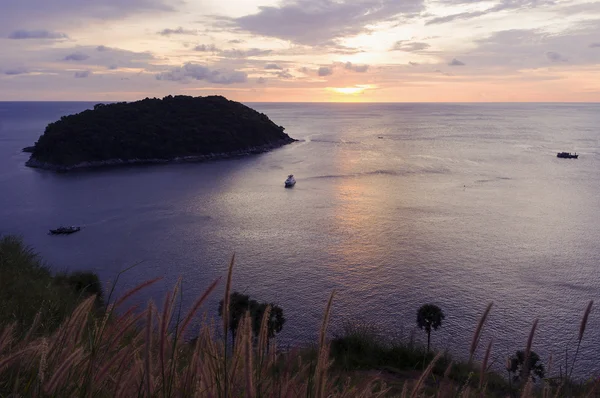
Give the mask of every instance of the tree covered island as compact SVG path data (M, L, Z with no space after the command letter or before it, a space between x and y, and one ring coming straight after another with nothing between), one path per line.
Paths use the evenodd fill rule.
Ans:
M146 99L128 103L98 104L92 109L73 115L65 116L47 126L44 133L31 149L32 153L26 166L62 171L91 167L141 163L189 162L264 152L295 141L284 132L284 128L276 124L265 115L237 102L228 100L221 96L194 97L188 96L168 96L162 99Z

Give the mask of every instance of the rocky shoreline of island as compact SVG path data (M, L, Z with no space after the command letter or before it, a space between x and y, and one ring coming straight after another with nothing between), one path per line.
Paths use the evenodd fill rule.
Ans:
M212 153L200 155L192 155L176 157L168 159L162 159L158 158L152 159L111 159L100 161L83 162L72 165L59 165L41 161L32 157L24 164L28 167L47 170L58 172L65 172L90 169L115 167L116 166L141 165L164 164L187 163L199 163L208 161L238 158L267 152L295 142L300 141L290 137L271 143L235 151L218 153Z

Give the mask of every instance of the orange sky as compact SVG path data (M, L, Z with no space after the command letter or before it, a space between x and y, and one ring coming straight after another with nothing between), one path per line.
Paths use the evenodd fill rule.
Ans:
M104 0L100 3L81 0L24 0L10 4L0 17L0 100L131 100L175 94L205 95L218 94L244 102L274 101L301 102L498 102L513 101L600 102L600 2L583 0L495 0L474 2L470 0L437 1L415 0L245 0L186 2L170 2L166 0Z

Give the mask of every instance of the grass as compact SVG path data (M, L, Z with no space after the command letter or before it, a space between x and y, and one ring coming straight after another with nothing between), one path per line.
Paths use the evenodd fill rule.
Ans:
M98 295L90 294L97 285L93 276L77 274L53 276L34 253L15 238L3 238L0 242L0 275L5 288L11 288L8 280L24 289L30 281L32 287L25 291L12 290L24 303L7 295L1 296L2 314L0 326L0 396L45 397L302 397L312 398L333 397L513 397L596 396L600 390L597 379L578 384L567 376L549 378L535 385L529 382L515 385L489 370L489 357L494 345L486 341L484 360L478 364L472 359L492 305L484 311L472 340L470 361L456 364L446 352L429 352L419 345L384 338L373 326L349 324L330 340L328 336L329 316L335 298L332 293L325 309L319 337L312 349L299 348L286 352L277 349L274 340L268 338L269 307L265 312L258 337L254 337L251 317L248 313L239 324L234 345L227 343L228 302L234 266L233 257L225 283L223 323L219 325L201 316L203 305L221 280L214 281L185 314L180 313L181 291L179 282L165 295L161 306L149 301L145 309L126 306L131 297L158 280L148 280L118 298L108 297L102 311L98 307ZM591 302L585 310L577 339L577 348L581 343L592 308ZM524 351L527 355L535 348L535 321ZM194 339L188 340L192 324L200 324L200 330Z
M52 332L72 312L78 302L90 295L96 295L98 307L102 299L102 292L98 277L94 273L80 272L68 274L64 273L53 275L33 250L25 246L20 238L12 236L0 237L0 325L7 325L16 322L16 332L21 333L30 328L36 319L39 324L37 327L39 332Z
M401 393L403 387L407 380L418 380L423 373L436 357L437 352L427 352L425 346L415 344L411 341L396 339L388 339L372 325L347 323L341 332L331 340L331 356L334 360L332 368L342 374L346 373L361 374L376 374L386 381L392 392ZM455 387L464 385L469 379L478 382L484 380L481 376L481 366L476 366L467 362L455 362L447 352L442 352L429 372L430 376L425 381L425 387L434 389L439 388L444 379ZM510 386L504 378L494 373L485 372L486 376L485 380L488 388L492 395L504 396L510 392ZM483 367L487 370L487 361ZM483 383L478 388L482 389Z

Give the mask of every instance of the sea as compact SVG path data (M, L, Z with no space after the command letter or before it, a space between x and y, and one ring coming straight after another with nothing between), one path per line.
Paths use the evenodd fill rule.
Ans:
M432 332L432 348L448 351L461 360L467 358L476 324L488 303L494 303L476 355L480 356L491 339L494 367L501 370L508 356L525 347L533 322L539 320L532 346L547 366L550 355L554 358L553 373L563 372L574 356L581 319L589 300L595 300L578 356L576 373L583 378L600 372L600 104L534 103L430 104L254 103L246 104L268 116L298 142L263 154L203 163L121 167L61 174L25 167L28 155L20 150L34 143L50 121L94 107L92 102L0 102L0 234L16 234L37 251L53 271L96 271L113 297L155 276L164 278L135 297L142 305L151 300L161 307L166 294L179 280L182 286L181 313L215 280L221 278L218 288L203 309L209 318L216 317L230 260L235 253L232 289L283 307L286 323L278 339L280 348L315 342L329 295L335 291L329 334L336 337L349 325L369 325L385 338L426 341L426 334L415 326L418 307L433 302L446 313L441 328ZM62 225L81 225L82 231L69 236L49 236L48 230ZM579 159L557 159L559 151L577 152ZM294 173L297 186L285 190L284 179Z

